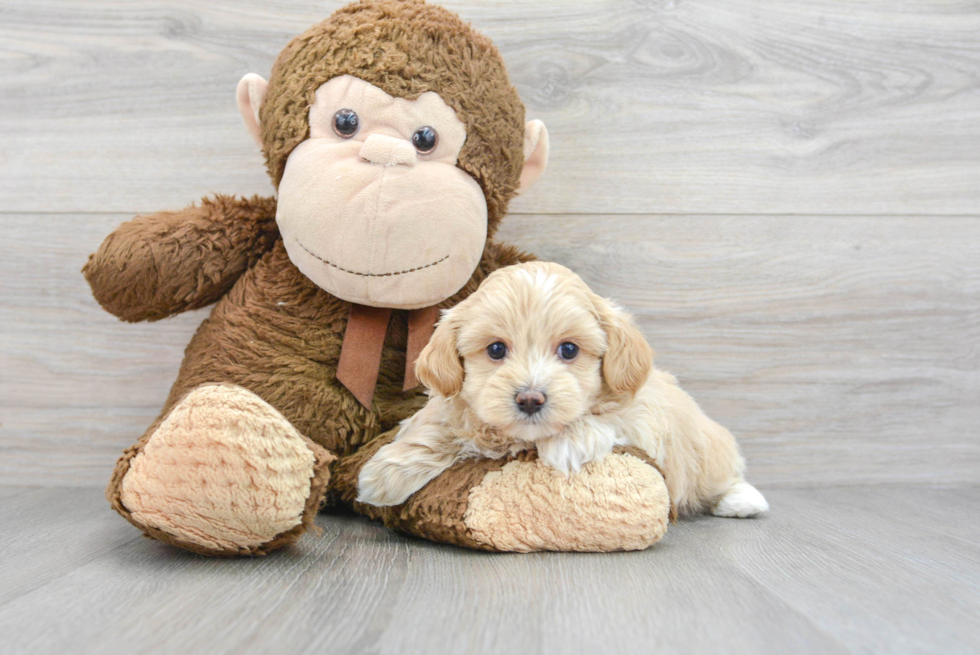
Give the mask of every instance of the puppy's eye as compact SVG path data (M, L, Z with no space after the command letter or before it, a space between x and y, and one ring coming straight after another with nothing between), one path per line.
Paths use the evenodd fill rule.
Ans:
M575 344L571 342L565 342L559 345L558 352L559 356L564 360L569 361L575 359L575 358L579 352L579 347Z
M345 139L350 138L358 132L360 126L358 116L353 110L345 108L336 112L333 118L333 128L336 134Z
M433 128L426 126L420 128L414 133L412 138L413 144L418 151L423 154L430 152L435 148L437 141L437 133Z
M501 360L507 355L507 346L502 342L494 342L487 347L487 355L493 360Z

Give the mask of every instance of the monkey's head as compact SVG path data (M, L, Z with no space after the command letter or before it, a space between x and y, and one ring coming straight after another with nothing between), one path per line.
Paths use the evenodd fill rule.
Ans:
M237 98L244 121L265 154L268 170L278 191L277 221L289 257L302 273L325 290L345 300L370 306L412 309L436 304L456 293L470 279L512 196L530 186L547 163L548 136L540 120L525 124L524 107L493 44L447 10L416 0L366 0L348 5L292 41L278 57L269 82L251 73L239 83Z

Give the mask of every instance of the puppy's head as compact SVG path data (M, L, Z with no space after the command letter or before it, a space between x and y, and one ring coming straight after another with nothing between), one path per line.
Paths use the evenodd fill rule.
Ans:
M572 421L587 413L605 389L615 394L633 394L646 380L652 367L652 351L628 314L591 292L578 276L558 264L534 262L496 270L468 299L446 312L415 366L419 378L432 392L446 397L459 396L485 423L512 437L529 441L554 435Z

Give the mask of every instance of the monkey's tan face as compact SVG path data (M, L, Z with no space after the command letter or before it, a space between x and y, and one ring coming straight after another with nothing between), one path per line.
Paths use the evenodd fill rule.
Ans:
M347 75L330 80L319 88L309 113L310 137L290 153L279 188L277 219L290 260L309 278L326 291L348 301L371 306L411 309L433 305L453 295L469 280L481 257L487 236L487 208L484 194L475 180L455 165L466 136L465 126L436 93L427 92L415 100L397 99L363 80Z

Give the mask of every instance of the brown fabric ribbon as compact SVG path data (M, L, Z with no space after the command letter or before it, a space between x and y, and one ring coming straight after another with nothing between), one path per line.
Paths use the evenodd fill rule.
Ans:
M336 377L367 410L371 408L380 368L385 337L392 310L388 308L378 308L352 304L343 341ZM419 381L415 373L415 361L431 337L438 315L438 308L434 306L410 311L408 315L408 332L406 354L406 366L403 391L418 387Z

